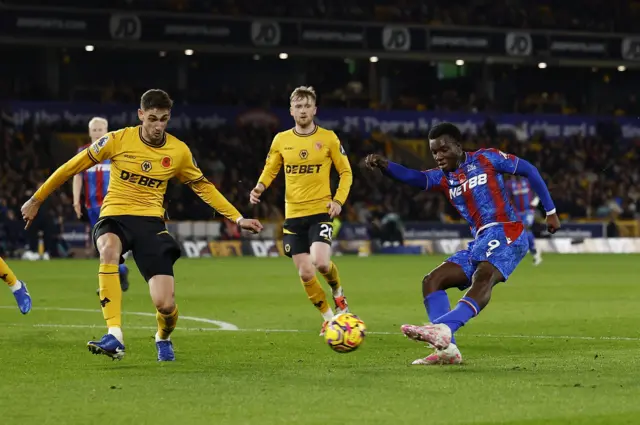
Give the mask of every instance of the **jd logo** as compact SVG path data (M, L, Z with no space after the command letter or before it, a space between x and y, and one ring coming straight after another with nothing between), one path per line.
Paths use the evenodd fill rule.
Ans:
M505 41L505 48L507 53L511 56L531 56L532 52L532 39L529 33L512 32L507 34Z
M407 28L398 26L387 26L383 29L382 36L382 40L385 50L400 51L406 51L410 49L411 45L411 36L409 31Z
M280 44L281 36L280 26L277 22L271 21L253 21L251 27L251 36L253 44L257 46L276 46Z
M136 15L130 14L112 14L110 20L110 32L112 39L127 40L139 40L141 36L141 24L140 20Z

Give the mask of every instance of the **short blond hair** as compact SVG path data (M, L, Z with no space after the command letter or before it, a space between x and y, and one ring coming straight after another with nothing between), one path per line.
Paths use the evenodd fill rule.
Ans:
M290 96L290 103L296 100L300 100L310 98L316 103L316 92L312 86L299 86L293 90Z
M104 124L106 130L107 128L108 130L108 122L105 118L99 117L94 117L89 121L88 125L89 129L94 123L100 123Z

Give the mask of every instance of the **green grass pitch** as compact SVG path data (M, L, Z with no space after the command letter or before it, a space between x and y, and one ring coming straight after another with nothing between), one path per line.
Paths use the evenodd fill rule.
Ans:
M321 317L306 298L291 261L284 258L247 258L183 259L178 262L176 295L182 318L173 337L177 362L156 363L154 310L145 285L131 261L131 289L124 296L124 326L127 355L119 362L88 353L85 342L105 333L97 296L97 259L42 262L9 262L21 279L27 280L35 304L31 314L21 316L8 289L0 292L0 423L9 425L42 424L249 424L253 425L354 423L371 424L640 424L640 256L627 255L547 255L541 267L533 268L528 257L507 283L497 286L490 306L459 332L458 339L465 365L432 367L410 366L411 361L429 354L424 346L404 338L399 331L400 324L426 322L420 287L422 276L443 260L434 256L335 257L352 310L364 320L370 332L360 350L345 355L332 352L318 335ZM240 331L220 331L213 320L236 326ZM449 295L454 303L462 294L454 289Z

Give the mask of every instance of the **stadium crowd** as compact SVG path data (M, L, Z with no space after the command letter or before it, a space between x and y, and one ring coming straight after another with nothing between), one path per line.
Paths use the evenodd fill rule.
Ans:
M303 2L292 0L282 0L275 2L264 0L96 0L89 2L78 0L57 0L56 5L86 8L115 8L127 10L159 10L171 12L204 13L216 15L266 16L330 20L399 22L436 25L454 25L552 29L583 30L594 32L630 31L638 17L640 9L638 2L604 2L596 0L577 2L556 2L549 0L464 0L453 2L442 0L311 0ZM6 4L32 5L49 5L48 0L3 0Z
M628 219L640 218L640 144L613 142L601 137L553 139L536 138L523 142L507 135L497 135L488 128L480 134L466 137L464 147L470 151L483 147L497 147L525 158L538 166L549 186L559 211L564 219L617 217ZM55 129L29 123L17 129L8 114L3 113L0 128L0 238L5 250L12 250L28 242L34 251L41 231L50 235L65 222L77 220L73 211L70 183L53 195L29 233L24 232L19 213L20 206L57 165L51 154L56 147ZM198 131L178 135L188 142L205 174L244 215L277 222L283 219L284 188L281 174L257 207L249 206L248 194L260 172L274 133L271 129L248 127L225 127L214 130ZM349 199L343 213L343 219L355 222L369 222L375 213L395 212L404 220L457 221L457 215L441 195L422 192L409 187L400 188L384 177L372 175L362 167L363 158L369 153L388 154L389 136L379 133L366 137L356 133L338 133L349 155L354 173L354 181ZM212 218L211 210L186 187L174 182L169 187L166 206L170 220L206 220ZM390 157L401 160L397 149ZM433 165L427 162L422 167Z

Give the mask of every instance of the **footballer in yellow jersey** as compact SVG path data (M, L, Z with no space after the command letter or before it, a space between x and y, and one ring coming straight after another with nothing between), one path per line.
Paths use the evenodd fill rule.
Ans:
M316 94L312 87L301 86L295 89L290 97L290 111L295 123L294 128L277 134L272 142L264 169L255 187L250 194L251 203L258 204L261 195L269 186L283 167L285 175L285 216L283 242L284 254L292 258L309 299L320 312L324 319L321 331L322 336L329 320L333 317L334 313L316 276L316 270L320 272L331 288L337 314L349 312L336 265L331 260L331 248L333 227L332 220L339 215L348 195L352 182L352 173L348 158L336 134L315 124L314 119L316 112ZM336 193L332 196L330 184L330 173L333 165L338 172L340 179Z
M151 297L155 305L158 330L155 337L159 361L173 361L175 357L170 335L176 327L178 311L174 295L173 265L180 256L180 248L165 227L163 203L168 181L175 176L212 207L244 229L257 233L263 229L258 220L245 219L203 175L187 145L165 131L168 123L173 102L165 91L153 89L143 94L138 115L143 124L108 133L56 170L21 209L28 226L35 216L41 203L57 188L71 177L104 160L111 160L111 175L108 192L102 206L99 219L93 229L93 240L100 254L99 280L101 308L109 331L98 341L89 341L88 348L93 354L104 354L115 359L121 359L125 353L121 321L122 292L119 283L118 264L123 262L122 254L130 250L141 274L148 283Z

